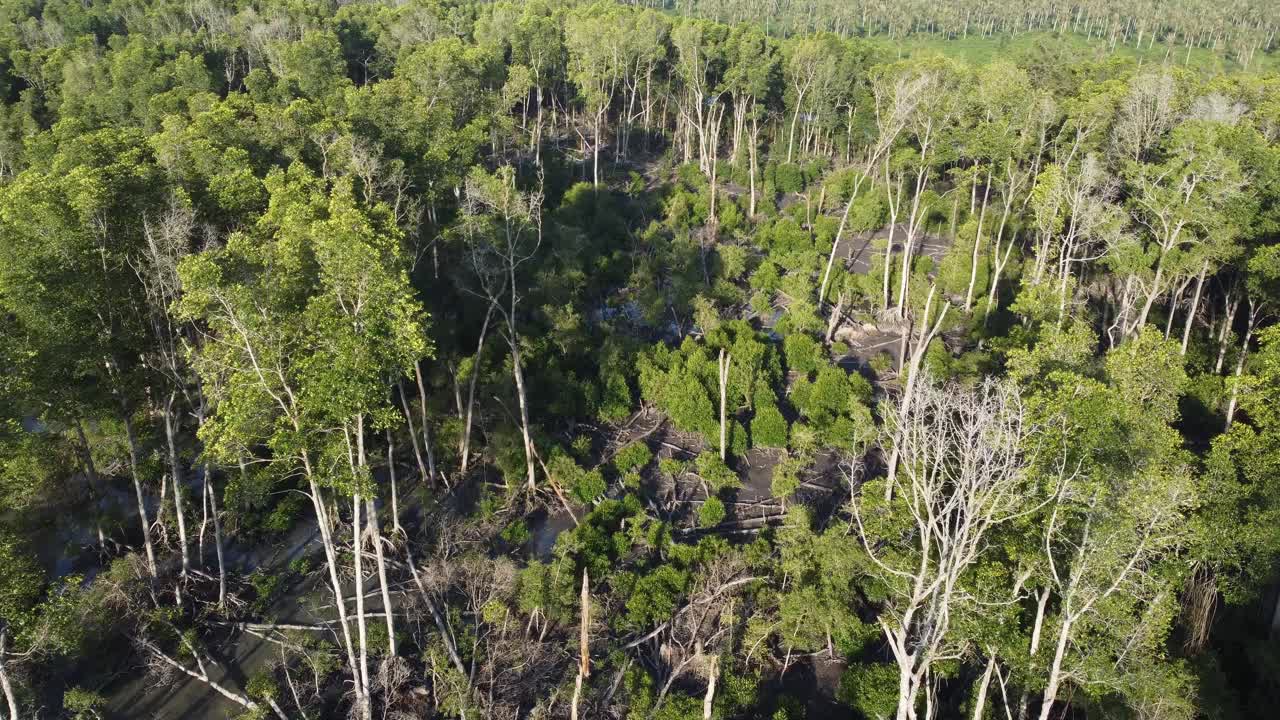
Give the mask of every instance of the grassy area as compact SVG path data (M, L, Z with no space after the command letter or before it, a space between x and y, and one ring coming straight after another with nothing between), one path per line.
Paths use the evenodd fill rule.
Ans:
M1097 39L1090 40L1073 33L1061 35L1045 32L1033 32L1014 35L1003 35L991 38L972 36L966 38L948 39L936 36L915 35L902 40L872 39L890 53L896 52L902 57L932 53L938 53L977 65L987 64L998 59L1016 57L1042 44L1052 44L1069 53L1100 58L1112 53L1133 59L1142 64L1164 62L1167 52L1170 62L1191 67L1210 73L1228 73L1242 71L1242 66L1222 53L1202 48L1192 48L1189 57L1185 47L1179 45L1170 50L1160 42L1149 48L1145 39L1140 50L1130 45L1117 45L1113 52L1105 41ZM1280 56L1273 54L1257 54L1249 70L1260 73L1280 71Z

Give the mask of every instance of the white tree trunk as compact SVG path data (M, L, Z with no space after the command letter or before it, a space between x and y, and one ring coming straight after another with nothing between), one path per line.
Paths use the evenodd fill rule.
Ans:
M1188 348L1190 336L1202 294L1203 287L1208 268L1208 263L1206 262L1197 278L1195 291L1193 295L1192 303L1185 321L1180 348L1180 354L1185 356Z
M219 608L225 608L226 596L226 575L224 553L224 542L216 490L213 483L212 470L210 463L206 461L203 466L203 475L202 492L209 505L209 510L214 528L216 560L217 560L219 585ZM199 396L199 402L196 408L198 427L203 427L205 420L205 400L201 389Z
M163 411L163 421L165 429L172 483L174 488L174 502L179 538L181 565L180 578L175 592L178 604L182 605L182 590L189 573L190 563L185 522L185 510L182 491L183 479L177 450L173 417L173 406L176 399L176 392L171 392Z
M827 328L824 337L824 342L830 344L835 331L839 325L846 299L846 295L843 291L838 294L837 302L828 320Z
M1013 180L1011 177L1010 186L1004 191L1007 193L1001 218L997 232L994 238L993 253L994 266L988 292L988 302L984 314L984 319L989 316L996 303L997 289L1000 277L1015 245L1016 235L1011 239L1003 255L1000 254L1000 246L1010 213L1014 194L1013 185Z
M518 345L518 339L512 331L512 336L508 338L511 348L513 364L513 373L516 384L521 423L521 430L525 454L527 474L527 487L530 492L534 491L536 486L536 480L534 458L534 448L530 432L527 399L521 360Z
M411 410L403 386L403 382L397 381L397 387L400 397L402 409L404 413L415 458L421 478L428 481L432 478L433 474L428 470L413 422ZM388 431L388 440L390 444L390 431ZM459 411L461 409L459 396Z
M893 239L896 225L891 221L888 234L886 240L886 246L883 271L882 296L882 310L886 315L890 304L890 282L893 248Z
M583 681L584 679L580 668L576 676L574 690L571 701L571 720L578 720L579 716L579 706Z
M494 307L492 303L488 306L477 343L477 349L469 382L468 394L460 452L461 457L460 472L464 477L469 465L471 431L473 422L476 386L480 371L480 366L485 339Z
M1157 261L1156 273L1152 281L1151 291L1147 293L1145 301L1134 323L1126 334L1133 335L1145 324L1149 313L1154 304L1155 300L1159 295L1162 284L1164 270L1163 266L1164 256L1163 250Z
M79 448L86 475L88 487L91 493L95 494L99 491L100 483L95 464L93 460L91 448L84 430L82 421L78 417L74 420L79 442ZM99 546L105 545L105 536L103 531L99 514L95 511L94 520Z
M996 659L993 653L989 658L986 667L982 676L976 693L974 711L972 716L973 720L982 720L984 714L988 690L995 666Z
M1217 375L1221 374L1228 346L1227 342L1238 306L1238 301L1231 290L1228 291L1225 298L1224 317L1218 333L1218 342L1219 346L1215 363L1214 374Z
M976 231L972 256L970 276L964 306L965 312L971 312L972 304L976 283L977 273L982 237L982 231L988 204L991 181L991 174L989 169Z
M0 630L0 690L4 695L8 709L10 720L18 720L20 717L18 703L4 662L6 654L6 650L7 630Z
M320 534L325 553L331 588L335 599L335 606L338 612L344 647L347 653L348 665L353 675L357 707L362 707L365 701L364 687L360 681L360 670L350 632L350 622L346 606L346 598L338 573L336 548L332 532L333 526L319 486L312 471L308 456L304 453L302 458Z
M1029 654L1034 657L1037 654L1042 632L1046 608L1050 593L1048 587L1040 591L1037 603L1037 609L1030 641Z
M415 373L419 396L420 417L422 428L422 439L427 459L427 482L434 482L436 472L429 425L427 407L427 399L420 361L415 361Z
M1239 380L1242 374L1246 359L1248 354L1249 346L1256 322L1258 307L1250 299L1250 310L1245 334L1243 338L1234 373L1235 381L1232 386L1228 407L1226 413L1225 427L1224 431L1230 429L1233 422L1238 400Z
M793 157L793 152L796 128L800 111L803 106L804 92L798 90L797 95L797 102L790 128L788 142L787 162L791 164Z
M914 705L913 676L911 668L913 659L911 655L907 655L899 659L898 701L896 711L896 720L913 720L916 714Z
M887 313L891 301L890 290L890 280L893 252L893 242L897 226L897 222L901 201L902 182L900 176L896 191L893 186L887 163L885 173L887 202L889 210L889 227L887 236L883 271L882 310Z
M1064 618L1059 634L1054 656L1049 673L1048 682L1044 694L1039 716L1039 720L1049 720L1053 705L1056 698L1061 679L1061 671L1071 624L1069 619Z
M703 701L703 720L711 720L718 675L719 656L711 657L707 689Z
M605 109L602 108L596 111L594 130L593 145L593 186L598 188L600 179L599 176L599 150L601 142L601 131L602 119Z
M142 529L142 535L149 571L154 578L158 573L154 550L151 539L150 524L145 505L145 501L139 474L139 461L137 440L129 414L126 409L123 413L123 417L128 443L130 467L136 498L137 510Z
M355 680L360 688L357 697L358 715L364 720L371 720L371 706L369 694L369 680L367 650L367 629L364 596L363 568L361 558L363 553L361 531L361 495L357 492L352 497L353 519L353 530L352 534L353 546L354 574L359 663Z
M468 673L458 653L456 642L437 605L418 572L410 544L406 543L405 548L407 564L410 570L411 576L431 614L447 653L451 661L461 677L468 678Z
M571 716L573 720L578 719L582 685L584 679L590 676L589 641L590 605L588 572L584 569L582 581L580 599L579 662L571 708Z
M755 218L757 207L756 174L757 176L757 147L759 140L759 133L758 122L753 116L752 123L752 129L750 137L749 158L749 190L750 194L749 203L749 218Z
M218 604L220 608L225 607L226 597L226 578L222 528L220 518L220 514L212 479L210 465L204 464L204 491L209 503L214 530L216 555L218 570L219 592Z
M861 184L867 174L859 174L855 180L854 186L842 216L824 272L818 298L818 306L821 307L825 301L827 289L840 241L843 235L852 206L858 195Z
M909 282L911 273L911 264L913 257L915 234L909 222L901 258L901 267L898 285L897 303L896 308L898 317L905 317L908 305Z
M388 635L388 647L389 657L393 657L397 654L396 647L394 619L395 609L391 599L384 552L382 535L374 501L370 499L367 504L370 527L375 545L375 554L379 579L380 589Z
M398 490L396 467L395 467L393 435L389 428L386 432L387 442L387 457L390 488L390 499L393 524L393 531L397 534L403 534L403 530L400 524L399 517Z
M718 363L719 367L720 413L720 431L719 444L720 458L723 462L727 456L727 384L731 358L723 348L720 351Z
M146 643L154 657L183 673L204 683L221 695L249 710L258 709L258 704L245 695L231 690L212 680L203 670L197 671L192 670L161 651L150 643ZM272 703L273 712L282 720L288 720L281 710Z
M944 304L935 324L930 329L929 316L936 287L931 287L927 297L916 346L912 352L910 362L906 369L907 375L907 382L904 390L899 412L902 416L910 411L921 362L929 344L940 329L949 308L949 303ZM900 455L900 437L895 437L891 451L887 469L888 475L885 492L886 501L891 499Z

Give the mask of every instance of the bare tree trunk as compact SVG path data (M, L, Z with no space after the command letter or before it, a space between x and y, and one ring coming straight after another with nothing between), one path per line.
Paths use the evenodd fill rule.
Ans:
M1039 716L1039 720L1049 720L1053 705L1056 698L1061 679L1061 668L1065 653L1071 623L1068 619L1064 618L1055 649L1055 653L1049 673L1047 685L1044 694Z
M734 108L734 120L733 125L730 164L736 166L739 156L742 136L745 132L746 114L748 107L747 98L735 93L732 99Z
M596 111L593 142L593 187L599 187L599 149L601 141L601 131L602 117L606 109L602 108Z
M79 449L84 467L88 484L91 494L96 494L101 486L92 455L92 450L86 436L81 419L78 416L75 420L75 426L79 442ZM105 543L105 538L98 511L94 508L94 520L97 537L100 549Z
M796 108L793 114L793 118L790 127L788 142L787 163L792 163L796 127L800 111L803 105L804 93L800 91L797 95Z
M711 720L718 675L719 656L712 656L710 665L707 689L703 701L703 720Z
M203 473L202 492L209 505L209 511L214 527L215 549L218 568L219 590L219 608L224 608L226 599L226 577L224 553L224 544L219 507L217 500L217 495L213 485L212 469L210 463L206 461L203 465ZM202 389L198 395L199 402L196 408L197 420L197 426L202 427L205 421L205 400Z
M950 306L945 302L936 321L930 329L929 316L936 287L931 287L927 297L916 346L912 351L910 363L906 369L907 380L899 410L901 415L905 415L910 411L921 362L929 344L940 329ZM885 491L886 501L891 499L897 472L901 441L900 437L895 437L887 468L888 478Z
M581 590L580 608L579 649L580 659L571 708L571 716L573 720L577 720L579 713L579 706L583 681L590 676L589 639L590 609L589 586L588 572L584 568Z
M542 125L543 103L543 92L541 78L537 78L539 82L535 83L536 91L536 99L537 109L535 117L535 125L530 137L530 141L531 149L534 153L534 158L535 166L541 167L541 161L540 152Z
M423 582L418 572L412 553L411 544L406 543L405 547L407 563L411 572L411 576L431 614L447 653L454 666L462 677L467 678L466 669L458 653L456 641L438 608L436 603Z
M1240 352L1238 356L1234 374L1235 381L1232 385L1229 403L1227 410L1224 431L1230 429L1233 422L1238 400L1239 380L1242 374L1256 322L1260 304L1255 303L1251 297L1248 302L1250 307L1246 329L1241 345Z
M754 218L756 214L757 206L756 178L757 172L757 148L759 141L759 132L758 121L753 115L752 122L752 129L750 137L749 156L749 190L750 194L749 203L749 217Z
M364 600L364 586L362 560L361 513L362 498L357 491L352 497L353 519L353 528L352 534L353 546L354 574L359 663L355 680L361 689L357 695L358 715L364 720L371 720L371 704L369 694L369 680L367 650L367 630Z
M1107 330L1110 347L1114 348L1116 344L1114 332L1119 327L1122 340L1128 334L1128 319L1133 307L1133 292L1134 276L1130 275L1125 280L1124 286L1118 298L1115 318Z
M403 389L403 381L397 381L397 387L400 397L416 461L421 477L429 481L434 475L430 473L424 460L424 456L413 424L412 415L406 395ZM388 441L390 444L390 433L388 429ZM459 399L459 410L461 408Z
M882 310L887 314L891 300L890 291L890 280L893 251L893 241L897 226L898 213L901 206L902 180L900 176L896 190L894 189L886 160L886 169L885 173L887 202L889 207L889 227L887 235L883 273L882 304Z
M0 629L0 690L4 695L11 720L18 720L20 717L18 704L4 661L6 654L7 629Z
M720 405L720 432L719 443L720 458L723 462L726 458L727 432L727 382L731 360L731 356L722 348L718 358L719 373Z
M1156 298L1160 293L1164 270L1163 266L1164 254L1163 251L1157 261L1156 273L1152 281L1152 290L1147 295L1143 305L1135 321L1125 334L1127 335L1134 335L1145 324L1149 313L1154 304Z
M361 681L360 670L350 632L350 622L346 606L346 597L338 574L337 553L333 533L333 524L313 471L308 453L304 450L301 457L316 517L322 543L325 552L327 569L342 632L343 644L347 654L348 664L353 676L357 707L363 707L366 702L367 695ZM357 550L355 555L358 560L360 554ZM359 534L357 529L356 536L358 541Z
M388 645L389 657L393 657L397 654L396 649L394 618L395 610L391 600L383 544L383 539L375 503L371 497L367 502L367 512L375 546L375 554L379 579L380 589L388 635Z
M972 716L974 720L982 720L984 714L987 694L991 679L995 666L996 659L994 654L990 654L987 665L979 683L978 689L976 693L974 711Z
M1034 621L1032 633L1030 640L1029 653L1033 657L1037 654L1042 632L1047 603L1050 596L1049 588L1045 588L1040 591L1037 603L1037 610Z
M390 499L393 524L393 531L397 534L404 534L400 522L399 517L397 476L394 455L394 444L393 435L388 427L386 432L387 442L387 457L388 471L391 493Z
M1187 278L1176 286L1170 289L1170 294L1168 310L1166 318L1166 326L1164 330L1164 338L1166 341L1170 339L1175 318L1177 305L1181 302L1182 296L1187 286L1191 282L1191 278Z
M1233 288L1227 291L1224 301L1225 306L1223 320L1218 335L1218 342L1219 346L1214 369L1215 375L1221 374L1228 346L1227 342L1239 302Z
M827 289L836 254L853 204L857 198L861 183L866 178L866 174L859 174L856 179L849 199L845 207L840 224L834 239L832 248L825 268L818 298L819 309L825 301Z
M492 316L494 305L490 303L481 327L475 358L472 365L472 372L469 381L468 395L460 451L461 458L460 473L465 476L469 464L471 431L474 413L475 394L486 333Z
M201 519L197 536L197 561L203 568L203 560L205 556L205 538L206 532L209 522L209 507L208 496L202 482L201 489Z
M527 398L518 343L518 339L514 334L514 329L508 338L511 348L513 364L513 373L517 389L518 401L521 423L521 429L527 469L527 487L530 492L534 491L536 486L536 480L534 458L534 448L530 433Z
M994 249L996 256L988 296L988 302L984 314L984 318L989 316L992 310L996 305L998 285L1002 272L1010 257L1015 245L1016 236L1011 239L1005 250L1003 256L999 256L999 236L997 236L997 243Z
M905 654L899 661L898 700L896 708L896 720L914 720L916 715L915 708L916 685L911 668L915 658L910 654Z
M718 166L718 151L725 105L718 101L709 113L706 144L708 148L709 160L707 161L710 184L709 220L714 228L716 223Z
M210 466L206 463L203 470L204 478L204 491L209 503L212 522L214 527L215 549L218 570L219 592L218 604L220 608L225 607L226 595L226 576L224 554L224 543L219 509L214 488Z
M990 316L991 310L996 305L998 283L1002 272L1009 259L1016 240L1016 232L1010 241L1003 256L1000 255L1000 245L1011 212L1015 191L1015 183L1010 164L1006 165L1009 182L1008 187L1003 191L1005 195L1001 219L994 239L993 250L994 266L988 292L988 301L984 315L984 319Z
M204 683L221 695L249 710L257 709L259 705L247 696L229 689L214 681L202 670L198 671L192 670L163 652L153 644L148 641L144 641L153 656L181 672ZM270 705L273 711L280 720L287 720L287 717L273 701ZM14 718L18 718L15 713Z
M316 522L320 529L320 540L325 552L325 563L329 569L329 584L333 589L334 605L338 610L338 624L342 630L343 645L347 652L347 664L351 669L356 688L356 706L360 707L365 701L365 685L360 684L360 665L356 660L356 650L351 638L351 622L347 614L347 594L342 591L342 580L338 580L338 552L333 540L333 521L329 519L329 511L325 506L324 497L320 495L320 489L311 470L310 458L303 454L302 461L307 477L307 482L311 495L311 504L316 513Z
M415 374L419 395L420 418L422 426L423 442L427 459L428 482L433 482L436 474L434 458L431 442L430 430L427 409L427 399L420 361L415 361Z
M718 154L713 154L710 161L709 184L709 205L708 222L713 229L717 226L717 204Z
M1180 348L1180 354L1185 356L1189 345L1189 339L1197 312L1201 297L1204 283L1208 268L1208 262L1206 261L1201 270L1197 278L1195 291L1193 295L1192 303L1185 321Z
M846 294L843 291L838 294L837 302L829 318L826 331L824 338L825 343L830 344L834 333L838 327L846 298Z
M892 218L886 239L886 245L884 261L882 284L882 311L886 317L890 302L890 283L893 249L893 241L896 225Z
M576 676L574 690L571 702L571 720L578 720L579 716L579 706L583 682L584 678L580 669Z
M921 213L920 194L923 189L923 179L924 175L923 170L917 180L917 194L913 201L912 207L908 220L908 224L902 257L901 275L899 279L899 291L897 301L897 309L900 317L905 314L908 303L909 283L912 267L913 255L916 236L920 230L919 222L928 209L924 207L925 213Z
M177 451L173 415L173 406L176 399L176 391L170 393L163 410L163 416L174 494L175 512L179 537L181 568L179 581L175 589L175 593L178 605L182 605L182 589L187 579L190 567L190 563L185 522L185 510L182 492L183 479Z
M965 312L971 312L972 304L976 282L983 227L988 204L991 181L991 172L988 168L987 182L984 191L981 208L977 225L971 262L971 269L964 307Z
M147 513L139 472L139 457L137 440L132 421L127 410L122 407L122 412L128 443L130 467L136 498L137 510L142 528L142 535L149 571L152 577L156 577L158 573L154 550L151 539L150 524Z
M925 700L924 716L925 720L933 720L935 713L933 685L931 680L930 673L926 671L919 687L923 689Z

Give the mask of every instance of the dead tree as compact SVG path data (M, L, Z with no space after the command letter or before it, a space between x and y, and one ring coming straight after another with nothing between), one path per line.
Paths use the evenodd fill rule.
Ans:
M881 499L866 490L852 502L853 521L874 573L888 593L878 621L899 669L897 719L916 720L918 697L927 687L935 663L962 657L967 641L950 633L953 620L965 612L981 612L980 588L968 587L968 571L987 550L991 529L1037 509L1026 499L1024 447L1032 429L1016 386L988 380L973 391L934 382L920 369L913 402L890 411L886 433L899 449L902 473L883 481L895 487Z
M949 308L949 302L944 304L935 322L930 326L930 312L937 287L931 287L924 309L924 315L919 321L918 336L908 364L903 365L904 357L899 357L899 375L906 371L906 383L899 401L899 414L905 416L911 411L924 355L930 343L940 330ZM900 445L895 439L889 448L888 471L888 481L885 486L886 500L890 497L894 489L901 450ZM904 332L904 341L910 331L908 327Z
M635 651L649 654L652 664L664 669L662 682L651 713L657 713L674 684L688 673L697 672L707 678L708 688L704 698L704 707L714 695L715 678L718 672L718 650L739 625L740 617L733 611L738 594L760 577L745 574L740 559L723 556L712 561L700 574L686 600L669 619L647 634L622 646L625 651Z
M578 670L571 707L571 716L573 720L578 718L582 687L584 680L590 676L589 639L588 631L590 620L589 580L587 571L584 567L581 591L580 606L579 657Z
M478 295L486 299L490 308L501 317L502 333L509 346L520 414L520 422L526 462L527 486L531 492L535 486L535 452L531 434L527 393L521 356L518 314L521 297L517 274L523 266L534 258L542 242L541 208L543 199L542 192L524 193L515 188L515 171L510 166L501 168L493 175L477 173L467 180L462 228L469 246L469 258L478 282Z
M719 352L718 365L718 371L720 398L720 420L719 453L721 461L726 460L727 430L727 388L731 361L731 357L723 347Z

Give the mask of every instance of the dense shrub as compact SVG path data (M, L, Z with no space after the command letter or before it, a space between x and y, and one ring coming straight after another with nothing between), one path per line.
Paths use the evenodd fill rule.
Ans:
M766 401L758 401L755 408L755 414L750 424L751 442L752 447L761 447L782 448L787 446L787 422L774 401L770 398Z

